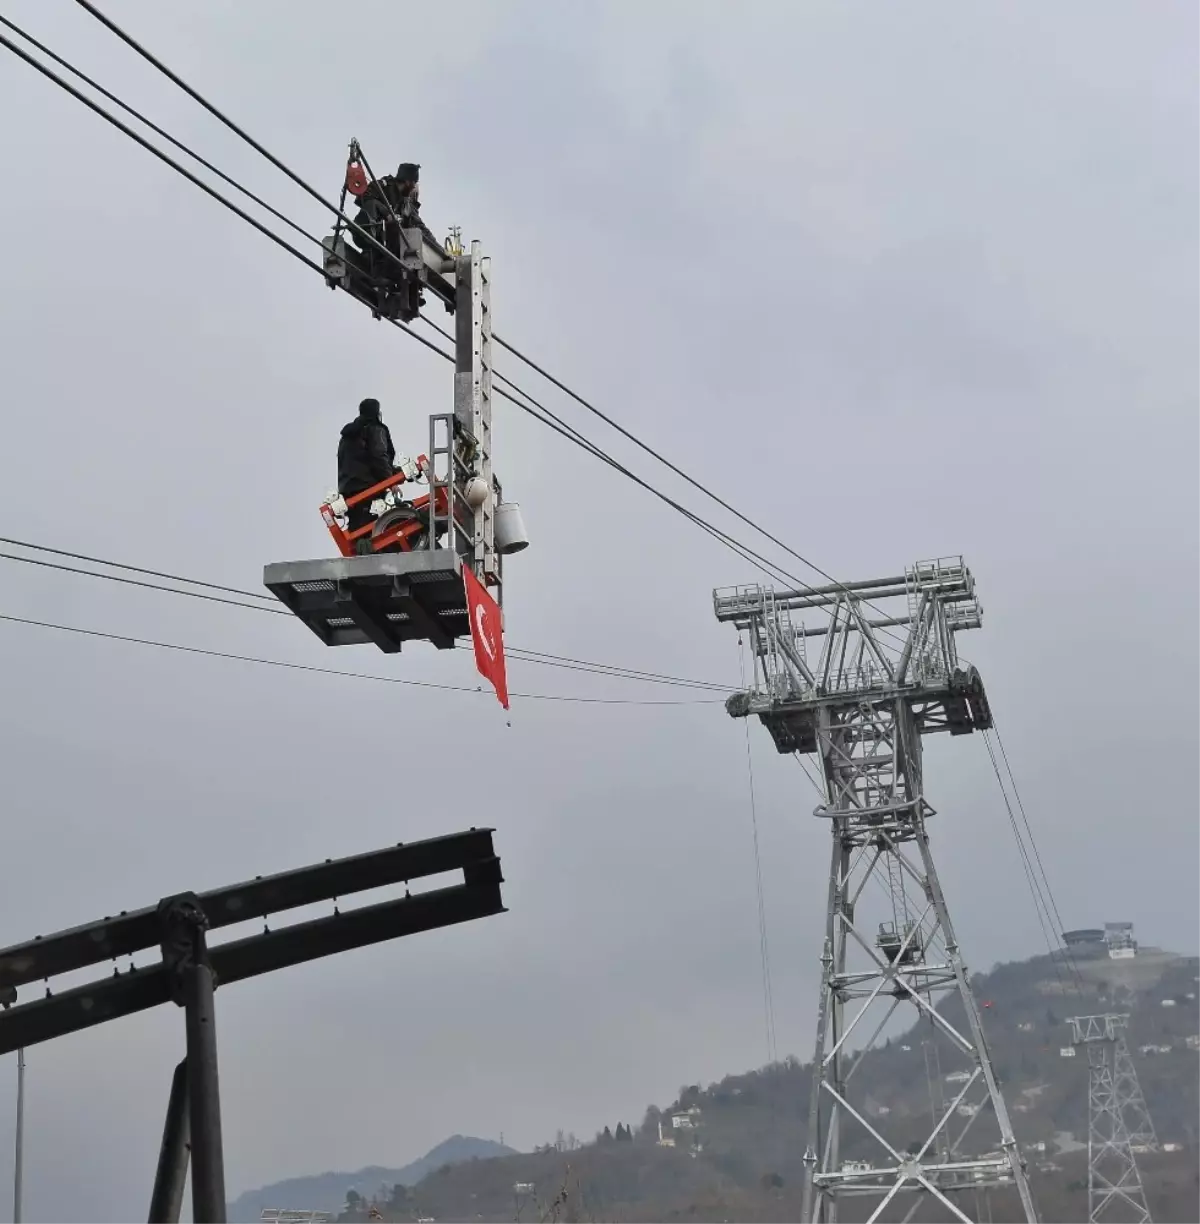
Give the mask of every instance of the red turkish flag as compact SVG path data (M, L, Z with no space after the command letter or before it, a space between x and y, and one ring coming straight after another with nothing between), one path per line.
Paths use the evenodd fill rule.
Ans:
M463 572L469 616L477 666L481 675L491 682L504 709L509 709L509 703L502 635L501 613L498 605L469 567L464 565Z

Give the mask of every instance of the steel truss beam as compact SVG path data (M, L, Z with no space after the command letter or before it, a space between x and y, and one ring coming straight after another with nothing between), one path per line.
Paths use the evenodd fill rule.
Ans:
M225 1221L225 1200L214 1004L215 987L381 941L504 912L500 888L503 878L489 828L384 849L199 894L185 893L162 899L157 906L123 914L0 950L0 995L7 1007L0 1015L0 1054L26 1047L171 1001L184 1009L187 1055L174 1074L151 1204L150 1221L177 1221L190 1157L192 1168L193 1218L200 1224ZM24 1003L16 1002L16 988L158 947L160 961L95 981ZM464 882L345 911L339 910L336 899L367 890L443 874L461 870ZM333 914L269 931L264 922L269 916L322 901L335 901ZM208 931L256 919L264 919L263 933L209 947Z
M832 843L808 1130L803 1219L834 1222L842 1197L873 1197L872 1222L913 1195L907 1218L920 1218L921 1205L934 1198L957 1219L966 1220L967 1191L1012 1186L1028 1222L1038 1218L931 850L926 821L935 814L924 795L921 736L944 730L961 735L992 725L979 673L958 660L954 634L981 623L972 576L959 557L915 564L903 575L794 593L749 586L714 592L715 614L747 635L755 663L754 685L726 703L732 717L759 716L781 752L815 755L821 763L824 802L813 813L829 823ZM925 1054L931 1105L928 1125L897 1115L871 1097L875 1055L905 1005L930 1029ZM828 622L811 630L793 614L819 608ZM903 630L894 648L879 631L893 625ZM900 610L876 606L903 598Z

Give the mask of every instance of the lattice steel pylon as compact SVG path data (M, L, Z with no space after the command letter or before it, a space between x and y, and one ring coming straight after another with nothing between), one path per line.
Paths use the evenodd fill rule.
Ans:
M1157 1137L1126 1039L1128 1015L1123 1015L1117 1027L1117 1035L1114 1047L1114 1084L1122 1103L1122 1115L1129 1131L1131 1144L1135 1152L1141 1149L1157 1150L1159 1145Z
M807 1145L803 1214L805 1221L836 1221L839 1200L850 1195L876 1198L872 1222L912 1200L904 1219L926 1219L934 1198L960 1221L980 1188L1011 1185L1028 1222L1037 1218L1026 1175L930 849L927 820L935 814L924 794L922 736L944 730L955 736L989 728L993 721L977 669L958 660L955 634L980 625L982 614L970 572L959 557L918 563L899 576L792 591L750 586L714 590L715 615L748 635L754 662L753 687L730 698L726 708L733 718L757 716L770 732L779 753L816 756L822 768L824 801L813 814L830 822L832 848ZM946 1073L948 1103L932 1092L934 1120L928 1125L872 1100L856 1076L881 1046L885 1029L902 1003L912 1004L959 1067ZM829 623L808 628L792 614L817 610ZM990 1114L996 1135L989 1149L975 1124ZM822 642L818 658L810 664L809 640Z
M1086 1048L1089 1072L1088 1107L1088 1181L1089 1223L1106 1224L1129 1221L1133 1224L1149 1224L1151 1217L1137 1164L1135 1150L1153 1150L1159 1145L1126 1041L1128 1015L1111 1013L1070 1018L1073 1045Z

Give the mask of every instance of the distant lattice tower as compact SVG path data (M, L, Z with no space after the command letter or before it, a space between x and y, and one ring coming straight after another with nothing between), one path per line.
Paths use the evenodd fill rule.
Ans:
M1136 1152L1157 1149L1158 1142L1126 1041L1128 1014L1106 1014L1070 1018L1073 1045L1086 1047L1089 1072L1088 1105L1088 1177L1089 1221L1095 1224L1149 1224L1151 1219L1136 1159Z
M852 1195L877 1199L871 1221L909 1205L907 1219L924 1219L935 1198L960 1221L980 1190L1000 1185L1015 1188L1025 1220L1037 1220L1029 1185L930 849L927 821L936 814L925 796L922 737L939 732L960 736L993 726L980 674L957 657L956 634L982 623L973 578L960 557L917 563L900 576L786 592L752 585L714 591L715 615L747 636L754 666L753 686L729 699L726 710L735 718L755 716L767 727L779 752L819 761L824 801L813 814L829 823L832 839L803 1204L805 1221L836 1221L839 1201ZM945 1053L926 1057L931 1106L930 1124L914 1137L918 1123L880 1102L869 1063L901 1003L913 1006ZM802 621L805 611L823 618L815 627Z

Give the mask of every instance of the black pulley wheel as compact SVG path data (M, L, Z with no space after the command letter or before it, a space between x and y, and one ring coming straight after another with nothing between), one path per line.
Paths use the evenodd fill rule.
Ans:
M402 506L390 509L386 511L376 519L371 532L372 539L376 539L405 522L411 521L417 518L417 513L411 506Z

